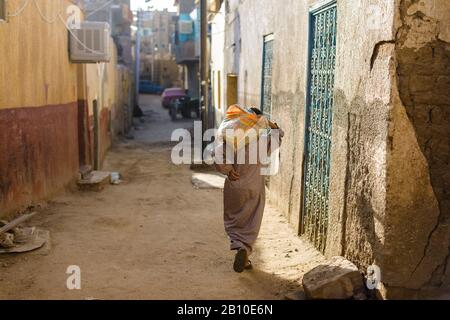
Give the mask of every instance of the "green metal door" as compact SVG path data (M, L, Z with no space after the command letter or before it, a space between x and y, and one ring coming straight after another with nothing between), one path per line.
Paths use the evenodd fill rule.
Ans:
M325 251L328 224L329 194L330 160L332 125L332 115L336 52L337 11L336 2L331 3L311 12L310 51L308 90L306 114L305 157L302 216L301 221L301 233L307 235L316 248L323 252Z

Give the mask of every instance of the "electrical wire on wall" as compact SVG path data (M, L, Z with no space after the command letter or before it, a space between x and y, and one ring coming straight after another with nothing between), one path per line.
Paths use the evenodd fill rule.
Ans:
M20 15L25 9L29 3L30 0L24 0L24 2L23 6L19 8L16 12L9 14L6 15L9 17L16 17Z
M86 16L86 18L92 15L109 5L114 2L115 2L115 0L111 0L109 1L97 8L91 11L90 9L90 11Z
M43 21L49 24L53 24L59 19L72 36L74 40L82 46L86 50L92 53L97 54L102 54L102 52L97 51L90 48L85 45L82 40L79 39L73 30L73 29L68 26L66 21L67 19L62 16L62 2L65 0L60 0L60 7L58 13L54 17L50 18L45 16L42 9L37 2L37 0L32 0L36 8L38 13ZM21 15L29 4L30 0L24 0L23 4L18 10L13 13L8 13L7 16L10 17L17 17ZM97 12L116 0L111 0L106 3L95 9L86 16L87 17Z
M52 18L51 19L46 17L43 13L41 8L39 6L37 2L37 0L33 0L34 3L36 8L37 9L39 14L44 21L50 24L54 23L58 18L61 14L62 12L61 7L62 1L60 1L59 10L59 12Z

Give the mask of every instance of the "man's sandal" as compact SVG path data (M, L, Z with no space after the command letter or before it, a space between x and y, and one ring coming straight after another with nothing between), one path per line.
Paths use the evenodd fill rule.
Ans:
M238 273L242 273L246 267L248 263L248 257L246 249L242 248L238 250L238 251L236 254L233 267L234 271Z

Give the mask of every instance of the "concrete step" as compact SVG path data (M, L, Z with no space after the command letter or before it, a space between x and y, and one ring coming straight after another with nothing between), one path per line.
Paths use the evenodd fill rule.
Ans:
M78 186L80 190L87 191L100 191L104 189L106 185L110 184L110 172L98 171L93 171L84 179L80 179L78 182Z

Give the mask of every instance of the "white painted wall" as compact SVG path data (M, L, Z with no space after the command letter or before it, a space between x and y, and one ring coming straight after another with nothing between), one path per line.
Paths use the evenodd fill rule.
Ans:
M224 54L225 44L225 6L223 3L220 10L211 21L211 66L212 92L213 93L212 102L215 109L216 124L219 125L222 120L227 108L226 103L226 75Z

